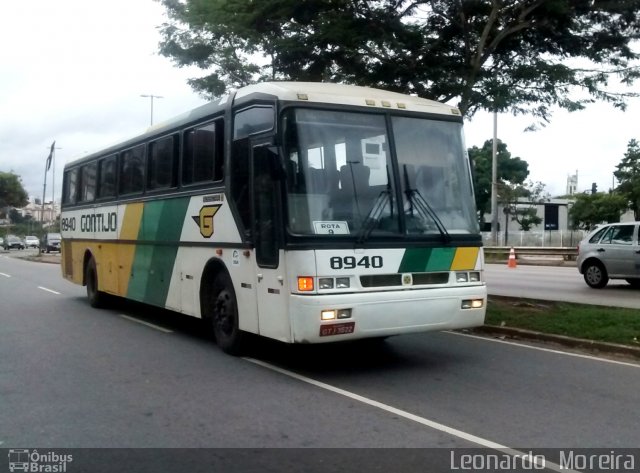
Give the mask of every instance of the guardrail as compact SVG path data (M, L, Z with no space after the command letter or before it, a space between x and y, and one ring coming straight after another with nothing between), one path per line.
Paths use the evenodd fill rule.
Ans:
M503 259L507 259L509 256L511 248L513 248L517 259L522 256L532 257L537 256L559 256L566 261L575 261L577 257L578 253L577 247L497 247L485 246L484 249L485 256L489 258Z

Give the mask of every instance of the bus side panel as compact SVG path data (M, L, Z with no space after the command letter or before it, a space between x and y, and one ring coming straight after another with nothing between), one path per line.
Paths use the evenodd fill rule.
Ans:
M137 241L127 293L127 297L136 300L165 308L176 258L182 226L175 223L184 222L189 198L175 198L148 202L144 204L139 230L136 239ZM169 307L175 309L180 307Z

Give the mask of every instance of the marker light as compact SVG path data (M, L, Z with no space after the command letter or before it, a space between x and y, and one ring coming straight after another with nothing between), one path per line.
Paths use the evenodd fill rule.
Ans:
M298 290L301 292L306 292L313 291L314 289L314 284L313 277L306 277L302 276L301 278L299 275L298 280Z
M322 311L321 312L321 320L325 321L326 320L332 320L336 319L336 311L334 310L324 310Z

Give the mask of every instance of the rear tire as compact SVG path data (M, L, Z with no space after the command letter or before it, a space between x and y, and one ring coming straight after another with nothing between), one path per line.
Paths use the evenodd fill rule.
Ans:
M240 330L236 296L229 276L223 272L218 275L214 281L208 309L210 321L217 344L226 353L232 355L238 355L242 353L246 345L247 334Z
M591 261L586 263L583 270L583 274L585 282L591 287L598 289L605 287L607 284L609 279L606 270L603 265L599 262L595 261Z
M98 277L95 260L91 257L85 269L85 278L87 294L87 297L91 306L95 308L100 308L106 305L107 294L98 290Z

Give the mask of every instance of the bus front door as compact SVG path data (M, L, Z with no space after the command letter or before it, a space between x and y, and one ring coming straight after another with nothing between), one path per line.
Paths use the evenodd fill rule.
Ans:
M282 260L281 209L280 178L277 171L277 154L270 150L267 144L255 144L252 149L252 196L253 236L255 247L257 300L260 335L284 341L290 341L291 335L287 303L288 288L286 284L286 272Z

